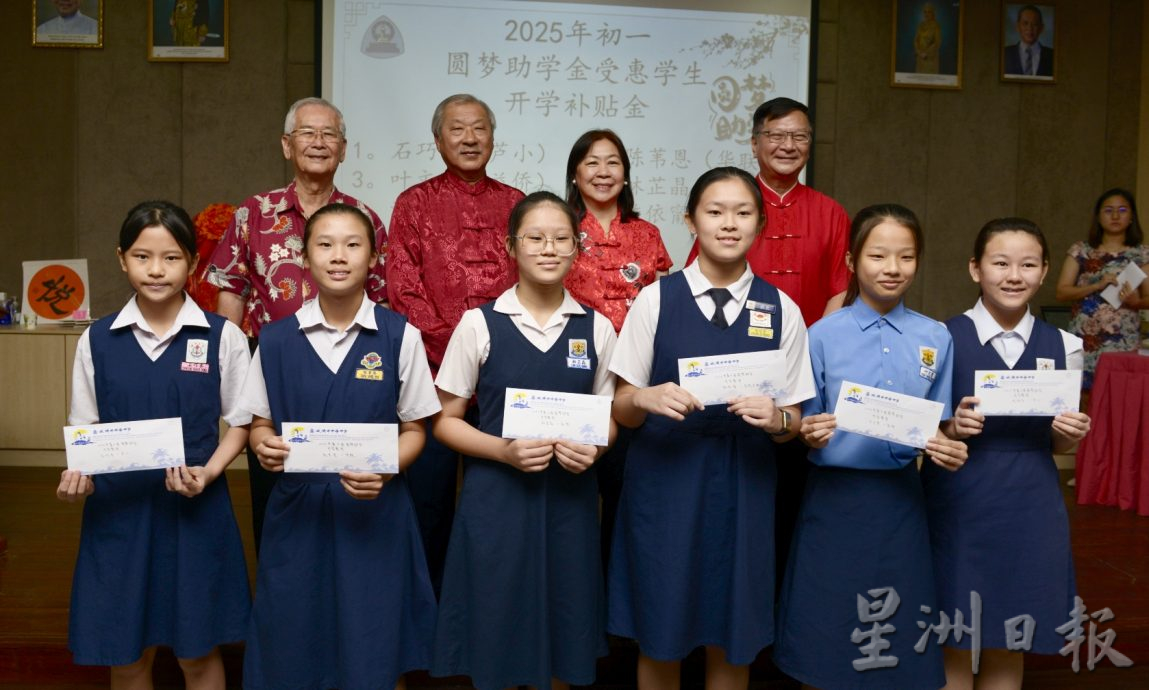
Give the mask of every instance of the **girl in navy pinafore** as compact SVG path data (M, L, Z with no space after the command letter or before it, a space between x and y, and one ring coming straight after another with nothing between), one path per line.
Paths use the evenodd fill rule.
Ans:
M700 260L642 290L625 322L612 369L620 378L614 416L621 424L636 427L629 451L609 567L609 632L637 640L641 652L638 675L640 688L677 687L680 660L698 646L706 646L708 671L736 684L746 684L749 664L774 638L774 442L793 435L791 415L797 416L797 404L813 393L803 320L794 302L751 272L744 257L764 222L761 195L753 178L738 169L720 168L702 175L691 192L687 220L698 236ZM679 359L751 352L780 351L786 390L776 398L751 396L705 407L679 383ZM716 289L728 292L726 299L711 296Z
M404 672L429 667L435 608L413 506L404 474L340 473L286 473L277 483L269 501L244 665L245 687L254 690L287 688L361 690L402 687ZM422 417L438 409L419 333L401 316L369 301L363 287L368 267L374 260L369 219L353 207L335 204L314 213L305 230L305 256L319 287L319 299L307 302L294 316L265 326L243 397L254 414L252 440L261 462L271 471L282 470L287 445L274 432L284 421L399 424L400 469L411 464L423 442ZM350 272L336 281L327 273Z
M1089 418L1080 412L1065 412L1055 417L986 417L976 411L975 370L1083 369L1082 340L1032 317L1027 307L1049 268L1046 240L1036 224L1021 218L1005 218L987 222L976 239L969 269L983 294L972 309L946 322L955 344L953 399L958 436L967 437L970 458L961 472L952 475L924 465L922 478L928 501L930 530L940 609L953 617L956 610L971 621L971 594L978 594L981 604L979 674L972 676L971 638L949 639L945 648L947 681L971 687L990 682L995 687L1022 687L1023 654L1007 650L1006 621L1026 614L1035 624L1029 652L1058 654L1066 641L1055 629L1069 620L1076 590L1067 514L1053 454L1069 450L1088 430Z
M76 425L177 417L182 419L185 467L81 476L77 471L64 471L57 494L66 501L86 496L70 609L69 644L77 664L111 666L113 684L137 681L150 674L156 646L172 646L189 683L225 683L217 645L243 640L250 598L242 546L223 470L245 445L250 418L235 407L249 359L246 342L240 330L217 315L205 313L181 290L196 262L194 228L185 211L167 202L144 202L128 213L120 232L121 262L137 294L120 312L99 320L81 336L77 349L69 423ZM221 443L218 422L222 415L231 426Z
M447 348L437 380L445 412L433 426L441 441L465 455L465 475L446 559L435 646L434 675L469 675L476 688L491 689L527 685L546 689L593 683L597 658L607 652L604 628L605 600L600 561L597 488L593 462L604 448L562 440L502 439L505 392L508 387L610 396L614 379L605 368L616 336L608 319L576 303L561 286L576 249L574 213L556 196L541 191L524 198L511 213L508 251L517 259L520 282L489 305L465 312ZM478 395L478 427L463 419L471 395ZM546 303L537 311L527 306Z

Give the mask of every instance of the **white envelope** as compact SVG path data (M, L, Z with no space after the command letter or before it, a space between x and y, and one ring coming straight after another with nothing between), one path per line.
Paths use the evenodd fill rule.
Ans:
M981 400L976 410L987 416L1055 416L1066 411L1075 411L1079 409L1082 373L1078 370L978 370L974 374L974 395Z
M744 396L761 395L777 398L786 395L787 369L784 353L776 350L713 356L682 358L678 360L679 384L706 405L726 404L732 398Z
M86 475L167 468L181 466L185 461L181 419L177 418L157 419L63 427L67 465L70 470L77 470Z
M834 409L838 429L917 448L924 448L928 439L934 436L940 423L944 407L942 403L850 382L843 381Z
M604 396L512 388L507 388L505 397L502 438L543 439L559 439L599 446L608 445L610 413L612 398Z
M1130 261L1117 276L1117 284L1108 286L1102 290L1101 296L1114 308L1118 308L1122 305L1119 295L1122 284L1127 283L1136 290L1147 277L1137 264Z
M393 474L398 473L398 424L336 423L313 423L284 421L281 430L283 440L289 444L291 450L284 464L284 472L325 472L336 473L345 471Z

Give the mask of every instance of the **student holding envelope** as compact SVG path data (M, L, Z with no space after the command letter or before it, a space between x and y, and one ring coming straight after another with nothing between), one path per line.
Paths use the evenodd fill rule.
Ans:
M577 219L572 208L550 192L536 192L519 201L510 214L506 251L517 262L518 283L490 303L464 313L449 342L436 381L443 410L432 426L437 439L465 456L465 475L446 556L432 671L436 675L469 675L474 686L483 690L529 685L541 690L593 683L597 658L608 653L604 627L605 604L600 559L597 486L593 464L607 448L564 438L510 439L504 414L508 388L544 389L560 394L612 396L615 378L608 369L617 336L608 318L577 303L562 286L578 251ZM601 419L607 438L614 435L605 407ZM477 399L477 423L467 409L472 397Z
M643 690L672 690L680 687L680 661L699 645L706 648L707 688L747 688L750 662L774 640L774 444L795 437L799 403L813 394L805 325L798 307L788 296L753 274L745 257L765 224L762 195L753 177L738 168L717 168L704 173L693 186L686 206L686 223L698 239L699 260L643 289L625 320L612 369L620 378L612 414L621 425L634 428L609 562L609 632L638 641L638 687ZM777 376L783 392L772 397L756 390L707 407L685 386L689 381L680 377L680 361L772 351L783 355Z
M1047 241L1037 225L1023 218L1003 218L990 221L979 232L969 264L970 275L982 290L975 307L946 322L955 344L953 399L956 414L949 424L955 437L967 439L969 458L962 472L948 473L926 464L921 473L929 507L929 520L940 610L953 617L958 610L970 622L972 592L981 599L981 646L978 675L973 676L970 638L948 640L944 649L947 688L1022 688L1023 652L1008 650L1005 621L1024 614L1033 617L1035 625L1030 652L1057 655L1066 641L1056 630L1073 610L1076 588L1067 514L1052 453L1066 453L1089 431L1090 417L1077 411L1037 416L986 416L979 412L974 371L1082 370L1083 340L1034 318L1027 307L1049 270Z
M902 299L913 281L924 246L919 221L909 209L892 203L864 208L854 217L846 261L851 272L844 308L825 317L810 328L810 348L817 394L803 405L802 437L813 449L808 459L815 465L809 478L782 589L774 661L781 670L809 686L820 688L887 688L935 690L945 684L942 656L936 644L918 654L914 649L922 605L937 611L925 503L916 462L922 449L838 429L834 405L845 382L925 399L943 404L941 419L950 418L952 341L943 325L906 308ZM865 651L851 638L855 629L869 630L876 624L860 619L860 613L878 612L898 597L902 604L879 624L893 626L898 635L883 640L892 645L882 656L898 658L895 666L868 668ZM945 437L939 429L923 429L934 437L924 441L925 463L956 471L966 459L965 444ZM872 432L875 437L886 432L878 422ZM861 596L869 603L864 609L858 602Z
M318 288L318 298L305 302L294 315L264 326L243 392L243 404L253 415L251 445L264 469L282 473L291 461L288 430L280 430L284 421L397 425L398 474L376 473L369 466L338 472L290 472L277 481L269 499L257 575L257 586L244 660L244 687L250 689L405 688L404 673L429 667L436 606L404 470L414 462L425 442L424 419L440 410L420 334L405 318L371 301L364 290L369 272L377 260L372 219L356 207L336 202L312 213L303 232L303 258Z
M136 205L126 216L119 233L118 259L135 294L119 312L99 320L84 332L77 345L69 419L72 426L182 417L184 466L90 475L64 470L56 495L64 501L84 500L83 525L72 590L68 642L76 664L111 666L111 687L150 687L156 646L172 647L189 688L225 687L225 673L217 645L244 639L250 596L243 552L224 471L246 444L251 417L238 404L239 392L250 361L245 339L237 327L214 314L204 313L183 289L198 260L194 225L185 210L166 201L152 201ZM218 437L220 417L230 425L222 440Z

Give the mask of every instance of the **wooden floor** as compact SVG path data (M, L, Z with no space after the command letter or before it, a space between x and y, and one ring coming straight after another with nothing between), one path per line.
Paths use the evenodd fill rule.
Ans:
M107 687L106 669L74 666L66 647L67 619L71 574L78 541L81 507L56 501L53 494L59 471L42 468L0 467L0 550L7 541L7 552L0 554L0 688L35 688L39 690ZM1075 506L1071 489L1066 489L1075 555L1079 591L1090 613L1108 606L1117 618L1100 627L1118 632L1113 646L1134 661L1134 667L1119 670L1106 661L1090 672L1073 673L1069 659L1058 657L1027 657L1026 688L1065 688L1116 689L1149 688L1149 519L1114 508ZM634 646L616 639L610 656L600 662L598 689L633 688ZM244 471L228 473L252 572L250 501ZM766 652L751 670L754 690L793 690L799 686L773 669ZM155 667L158 688L181 687L179 672L170 654L160 656ZM446 689L464 686L465 679L442 680L419 676L411 679L410 686ZM238 646L224 649L229 678L239 687L241 650ZM686 688L701 687L701 665L696 655L685 664Z

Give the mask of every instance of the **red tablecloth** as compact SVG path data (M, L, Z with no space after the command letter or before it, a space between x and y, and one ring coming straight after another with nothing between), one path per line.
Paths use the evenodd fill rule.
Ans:
M1133 353L1105 353L1100 356L1095 374L1089 412L1092 419L1092 429L1080 445L1076 457L1076 490L1078 504L1116 505L1122 509L1135 509L1139 515L1149 516L1149 357Z

